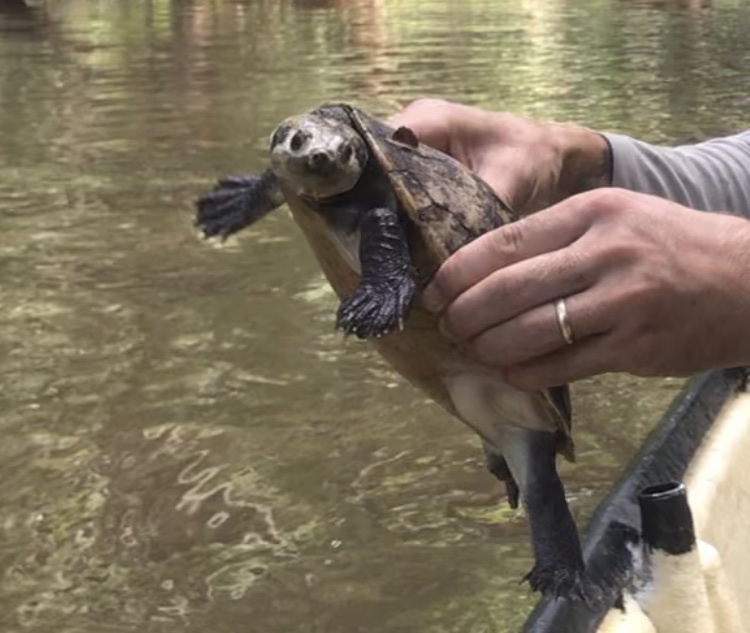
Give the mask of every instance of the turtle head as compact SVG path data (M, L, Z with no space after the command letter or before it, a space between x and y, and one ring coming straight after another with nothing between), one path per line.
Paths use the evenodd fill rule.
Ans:
M298 194L321 200L327 199L349 191L359 179L367 161L368 151L364 140L349 125L314 114L307 114L286 119L278 126L271 139L271 168L278 178Z

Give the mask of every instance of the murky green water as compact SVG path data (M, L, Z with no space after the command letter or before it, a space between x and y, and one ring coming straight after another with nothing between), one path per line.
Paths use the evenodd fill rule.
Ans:
M365 346L343 341L332 330L334 301L289 216L279 212L221 250L199 241L192 228L192 200L217 174L259 167L267 136L279 118L332 98L354 100L382 115L418 94L440 94L483 106L508 109L666 140L747 125L750 9L740 0L691 9L687 3L625 0L395 0L117 1L51 0L28 11L0 0L0 431L0 628L3 632L328 633L500 633L516 630L533 601L516 582L530 563L524 519L498 505L499 487L484 471L476 439L391 373ZM574 391L580 463L562 467L575 513L582 524L680 384L609 376L581 383Z

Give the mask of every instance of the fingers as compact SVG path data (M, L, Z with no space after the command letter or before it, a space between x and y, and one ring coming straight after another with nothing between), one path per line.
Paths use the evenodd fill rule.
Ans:
M505 369L503 373L507 382L520 389L527 390L541 389L564 384L613 370L613 363L609 353L609 345L606 335L597 335L534 360Z
M483 364L507 367L516 366L542 358L551 353L576 348L587 343L588 339L608 333L612 325L611 306L605 301L597 299L600 294L594 291L588 291L566 297L565 300L575 343L571 346L565 342L557 318L554 300L521 314L515 318L484 331L468 343L468 352Z
M447 308L443 316L443 326L455 339L462 340L472 339L491 327L501 324L537 307L549 304L561 296L569 296L587 289L593 282L596 272L594 262L579 255L574 247L527 259L493 272L458 296Z
M483 235L453 254L440 268L423 295L424 306L429 310L440 311L468 289L498 270L537 256L564 248L580 238L590 226L592 219L585 202L578 197L573 197L553 207ZM546 300L547 294L538 301Z

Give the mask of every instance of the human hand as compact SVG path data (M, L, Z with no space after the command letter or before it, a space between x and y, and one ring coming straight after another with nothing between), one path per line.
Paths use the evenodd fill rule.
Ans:
M509 382L522 390L549 387L605 372L623 371L642 376L688 375L697 371L750 364L750 223L745 218L695 211L667 200L623 190L606 188L580 194L527 218L488 233L458 251L443 264L422 298L427 308L443 312L441 327L481 362L501 368ZM564 296L575 341L569 346L563 341L553 302Z
M389 123L395 127L406 126L413 130L420 141L452 156L483 178L512 209L523 215L542 209L571 195L610 184L611 159L609 145L601 135L587 129L571 125L537 122L511 114L494 112L436 99L418 99L390 119Z

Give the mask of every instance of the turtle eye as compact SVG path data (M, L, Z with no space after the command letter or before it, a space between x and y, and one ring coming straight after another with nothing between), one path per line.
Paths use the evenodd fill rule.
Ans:
M348 162L350 159L352 155L352 149L351 145L347 143L344 146L341 153L341 158L343 162Z
M305 141L305 137L301 131L297 131L292 138L290 142L290 147L293 151L297 151L301 149Z

